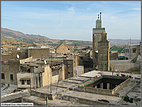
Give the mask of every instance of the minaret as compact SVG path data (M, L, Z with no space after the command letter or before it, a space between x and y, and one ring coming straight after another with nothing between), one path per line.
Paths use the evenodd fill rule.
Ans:
M100 13L100 17L98 13L98 19L96 21L96 28L102 28L102 24L101 17L101 11Z
M101 15L101 11L99 15L98 13L98 19L96 21L96 28L93 28L93 59L94 67L95 69L98 65L98 50L99 46L98 48L98 42L102 41L103 37L102 39L103 35L102 37L103 32L105 32L105 28L102 28L102 22Z
M105 32L105 28L102 28L102 24L101 15L101 11L99 15L98 13L98 19L96 21L96 28L93 28L93 48L96 52L98 49L98 42L101 41L101 36L102 32Z

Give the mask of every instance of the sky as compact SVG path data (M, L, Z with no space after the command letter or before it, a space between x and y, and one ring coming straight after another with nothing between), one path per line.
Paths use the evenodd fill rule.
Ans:
M62 39L73 40L77 40L92 41L92 33L93 33L92 29L95 28L96 24L97 16L101 11L102 13L102 26L105 27L107 34L107 38L110 39L141 39L141 2L139 1L2 1L1 4L1 24L2 28L6 28L22 32L26 34L38 34L44 36L46 36L52 39L57 39L64 40Z

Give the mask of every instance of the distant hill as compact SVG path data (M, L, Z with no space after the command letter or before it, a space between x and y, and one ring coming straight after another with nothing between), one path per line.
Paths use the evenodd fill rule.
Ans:
M127 39L109 39L109 40L111 44L111 45L115 45L120 46L127 45L131 43L132 44L140 44L140 41L142 40L132 39L133 40Z
M23 43L34 44L39 44L41 45L46 44L54 46L56 46L62 42L64 42L69 45L72 46L74 46L76 44L78 46L92 46L92 41L88 41L74 40L62 40L52 39L45 36L30 34L25 34L21 32L13 30L12 30L5 28L1 28L1 37L3 38L7 38L7 41L9 38L9 41L14 40L19 41ZM118 39L111 39L109 40L112 47L112 45L119 45L120 45L120 46L129 44L130 42L129 38L128 40ZM139 44L140 40L131 40L131 43L134 44ZM2 41L4 40L6 39L2 39Z

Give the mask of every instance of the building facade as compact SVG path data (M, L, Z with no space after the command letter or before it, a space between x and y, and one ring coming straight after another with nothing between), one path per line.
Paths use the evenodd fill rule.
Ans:
M50 52L49 48L29 48L28 51L28 57L39 58L48 58L50 56Z
M15 84L16 86L17 82L17 73L19 73L19 68L20 62L17 58L17 60L13 59L9 59L11 60L5 61L2 62L1 77L1 81L2 83L11 84Z
M64 54L69 54L71 51L69 47L70 46L67 46L63 41L61 44L56 47L56 53L59 54L63 55Z
M128 59L132 59L139 55L140 55L140 45L138 44L129 44L131 45L127 45L125 48L125 57Z

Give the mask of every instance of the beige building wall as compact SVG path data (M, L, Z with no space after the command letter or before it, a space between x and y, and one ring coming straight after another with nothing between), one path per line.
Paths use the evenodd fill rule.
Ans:
M12 54L2 54L1 57L1 61L9 61L7 60L14 58L10 55Z
M11 60L13 59L9 60L8 61L8 62L2 64L1 74L2 75L0 76L4 75L4 80L1 76L1 80L2 83L13 84L17 84L17 73L19 72L19 68L20 62L19 60L13 60L15 59Z
M76 76L79 76L84 73L84 66L76 66Z
M59 80L64 80L65 78L65 66L66 65L62 64L62 68L59 72Z
M67 54L71 52L70 48L64 43L60 44L56 49L56 53L59 54Z
M17 82L18 88L30 88L31 87L32 88L36 87L35 84L34 73L17 73ZM30 80L31 82L32 83L30 85L28 85L26 81L24 85L22 83L21 85L21 80Z
M50 54L49 48L32 48L28 50L28 57L39 58L48 58Z
M54 75L56 76L52 76L52 84L55 83L57 83L59 78L59 75Z
M48 85L52 83L52 73L51 69L49 65L45 65L44 70L44 72L42 74L42 85L44 86Z
M20 60L20 64L23 63L27 62L33 59L31 58L33 57L31 57L24 59Z
M140 45L134 45L133 44L125 46L125 56L129 59L133 59L134 58L138 55L140 55ZM129 50L128 53L126 50Z

